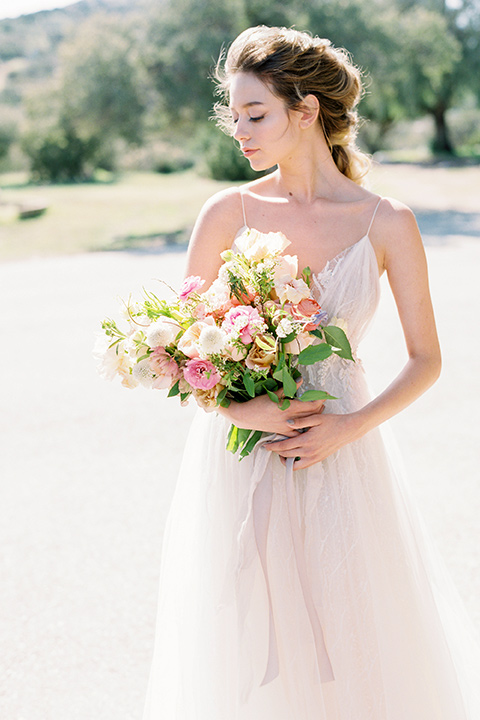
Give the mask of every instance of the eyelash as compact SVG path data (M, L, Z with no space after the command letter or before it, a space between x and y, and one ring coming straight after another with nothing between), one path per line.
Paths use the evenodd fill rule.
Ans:
M251 117L248 119L252 122L257 122L263 120L265 117L265 115L261 115L263 116ZM238 118L236 119L232 119L232 122L235 126L238 122Z

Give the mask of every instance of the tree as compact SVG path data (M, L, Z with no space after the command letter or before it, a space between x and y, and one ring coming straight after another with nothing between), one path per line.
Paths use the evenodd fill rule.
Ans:
M185 133L204 123L212 110L214 88L211 77L222 48L226 47L240 32L250 26L263 23L272 25L293 23L296 17L290 8L275 0L231 0L227 3L221 3L216 0L177 0L150 17L144 60L151 78L159 94L160 111L164 119L164 128Z
M84 22L74 38L62 46L60 69L57 80L30 97L29 106L30 127L25 134L23 141L24 151L30 157L33 175L54 182L65 180L84 179L90 176L97 166L113 170L115 163L115 142L119 139L128 144L138 144L142 141L143 123L147 95L145 81L138 55L138 47L132 25L125 26L117 20L98 16Z
M61 69L60 92L63 117L67 118L82 138L96 137L102 145L114 138L121 138L128 143L140 143L142 136L142 127L147 98L146 84L139 56L139 46L129 27L107 17L95 17L82 24L76 38L64 45L61 54Z

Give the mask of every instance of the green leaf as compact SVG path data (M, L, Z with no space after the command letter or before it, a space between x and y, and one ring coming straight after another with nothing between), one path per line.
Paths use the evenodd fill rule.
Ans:
M353 358L350 344L344 331L340 328L336 326L329 326L324 328L325 338L328 343L339 350L336 354L346 359L353 360Z
M338 399L334 396L332 396L328 393L324 391L318 390L309 390L302 394L299 399L304 402L315 401L317 400Z
M283 411L289 408L291 403L289 399L287 398L285 398L282 403L279 409Z
M245 388L250 396L251 398L255 397L255 384L248 370L246 370L243 376L243 383Z
M180 393L180 397L182 403L183 402L189 397L190 393L191 392L188 392L184 393Z
M266 388L265 388L267 394L272 401L277 404L280 402L278 396L273 392Z
M244 446L240 454L240 459L242 459L252 452L255 446L262 436L262 431L253 431L250 437Z
M224 387L219 393L217 397L217 405L221 405L228 391L228 387Z
M308 286L310 287L311 283L311 278L312 274L310 266L306 266L303 270L301 274L301 277Z
M317 328L315 329L310 331L310 334L315 336L319 338L319 339L323 339L323 331Z
M292 341L296 338L298 333L294 331L282 338L279 338L280 341L283 345Z
M284 393L286 397L295 397L296 392L297 390L297 386L295 381L290 373L286 367L283 370L283 374L282 381Z
M229 431L227 438L227 444L226 449L231 452L234 453L237 451L239 443L238 436L238 428L232 424Z
M179 381L177 381L170 389L167 395L167 397L172 397L177 395L180 394L179 385Z
M239 447L242 448L249 438L251 433L253 432L251 429L239 428L237 434L239 441Z
M298 363L302 365L309 365L327 359L332 353L332 349L330 345L326 343L321 343L316 345L312 345L303 350L298 357Z

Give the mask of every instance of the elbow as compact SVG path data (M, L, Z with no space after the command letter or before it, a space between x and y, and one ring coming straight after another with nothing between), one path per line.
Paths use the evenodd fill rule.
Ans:
M440 349L438 349L433 353L429 357L429 363L428 361L430 380L430 385L433 385L439 378L441 374L442 366L442 358L441 354Z

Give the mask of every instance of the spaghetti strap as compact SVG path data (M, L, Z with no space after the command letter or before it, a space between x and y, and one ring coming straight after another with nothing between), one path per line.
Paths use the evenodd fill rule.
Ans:
M370 231L372 227L377 211L382 199L382 197L380 197L378 201L372 216L366 235L366 237L369 237Z
M244 227L248 228L248 225L246 217L245 207L244 202L244 198L242 190L240 190L240 195L242 206L243 215L244 219Z

